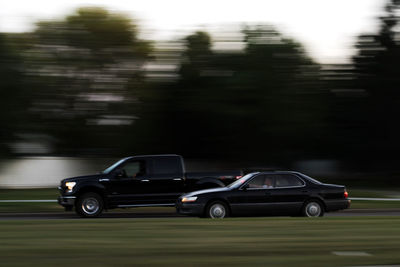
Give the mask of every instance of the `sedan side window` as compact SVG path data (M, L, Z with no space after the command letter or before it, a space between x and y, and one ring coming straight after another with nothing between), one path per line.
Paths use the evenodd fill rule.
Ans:
M262 189L273 188L273 178L269 176L265 175L259 175L255 177L250 181L249 180L248 187L249 189L254 188L258 189Z
M280 176L276 176L276 180L275 185L276 188L287 187L294 187L303 186L304 184L304 182L297 177L293 175L278 175Z

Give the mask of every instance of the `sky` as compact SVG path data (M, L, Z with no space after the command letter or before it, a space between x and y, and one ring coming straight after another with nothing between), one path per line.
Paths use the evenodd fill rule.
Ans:
M156 40L167 40L173 38L179 38L196 30L208 30L215 34L215 29L224 25L261 23L273 25L286 36L293 38L302 43L310 56L320 63L346 63L355 52L353 48L357 35L376 31L378 27L377 17L381 14L386 1L380 0L222 0L115 0L40 0L30 1L14 0L10 1L0 0L0 32L22 32L32 30L36 22L40 20L58 19L72 12L78 7L87 6L99 6L128 15L137 21L140 29L147 34L143 36Z

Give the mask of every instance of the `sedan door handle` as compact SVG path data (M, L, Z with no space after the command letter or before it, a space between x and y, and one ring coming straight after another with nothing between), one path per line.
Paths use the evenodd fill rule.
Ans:
M265 192L265 195L271 195L271 192Z
M151 180L145 179L139 181L143 182L149 182Z
M173 178L174 181L181 181L183 179L181 178Z

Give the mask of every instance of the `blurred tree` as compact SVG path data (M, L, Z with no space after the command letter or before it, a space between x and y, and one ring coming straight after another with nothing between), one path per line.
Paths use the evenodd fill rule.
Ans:
M400 125L396 122L400 114L400 33L399 29L400 23L400 17L398 16L400 9L400 1L396 0L390 0L386 6L385 13L380 19L381 26L379 32L375 34L364 35L360 35L356 47L359 51L353 60L355 77L353 88L366 93L361 104L357 106L356 116L349 114L355 127L352 131L357 133L356 139L352 147L362 159L369 158L377 158L381 160L388 159L398 158L397 154L400 148Z
M0 112L0 122L1 126L0 137L0 155L8 155L9 151L9 144L17 138L14 134L17 129L19 119L23 118L23 114L25 109L25 99L23 96L23 87L21 82L22 78L22 61L16 50L13 50L11 42L6 34L1 33L0 36Z
M177 145L182 154L198 157L228 158L247 161L254 160L269 160L276 162L284 158L294 159L300 156L308 156L318 150L318 145L324 132L323 117L325 111L318 85L319 66L306 55L301 45L283 37L270 26L260 26L259 27L247 28L243 31L245 50L233 52L229 51L218 52L212 51L212 44L207 33L198 32L185 38L186 48L180 71L181 79L171 92L170 106L173 111L172 122Z
M24 130L28 131L44 132L56 138L57 152L69 154L80 153L96 154L101 153L128 153L138 141L133 138L135 129L132 125L136 122L140 108L140 94L144 87L142 68L147 60L152 49L150 43L143 41L138 38L137 28L127 16L111 13L101 8L80 8L73 14L60 21L51 21L39 22L36 29L30 37L30 46L26 53L26 80L31 88L31 97L32 103L30 110L37 115L38 120L33 123L39 127Z

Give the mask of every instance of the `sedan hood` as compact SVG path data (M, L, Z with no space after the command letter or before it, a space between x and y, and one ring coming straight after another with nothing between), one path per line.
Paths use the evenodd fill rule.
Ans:
M188 197L203 194L210 193L223 192L228 191L231 189L227 187L220 187L218 188L214 188L202 190L191 192L184 195L186 197Z

